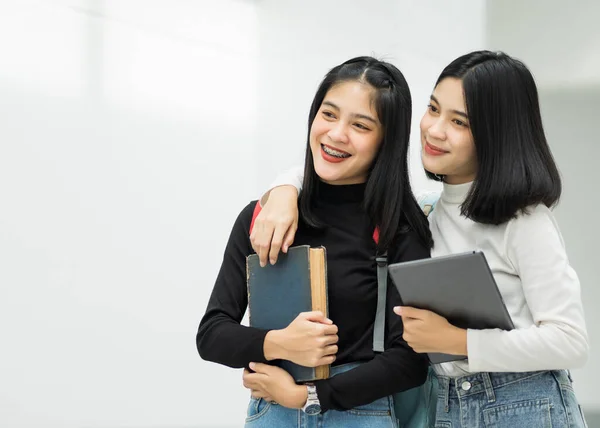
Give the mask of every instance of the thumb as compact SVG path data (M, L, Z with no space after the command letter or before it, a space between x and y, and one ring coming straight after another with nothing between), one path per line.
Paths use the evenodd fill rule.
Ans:
M394 307L394 312L404 318L421 319L423 318L423 310L421 310L416 308L405 306L396 306L398 307Z
M249 365L250 369L257 373L261 373L263 374L268 373L269 369L272 368L268 365L263 363L257 363L251 362Z

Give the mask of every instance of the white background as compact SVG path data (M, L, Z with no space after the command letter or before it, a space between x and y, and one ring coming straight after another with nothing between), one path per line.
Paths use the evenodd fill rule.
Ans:
M374 0L370 1L206 0L0 0L0 427L241 427L248 395L241 385L241 372L199 360L194 337L211 290L233 220L250 199L256 199L278 172L303 161L308 109L318 83L329 68L356 55L374 55L393 62L404 72L413 93L413 141L432 86L443 67L458 55L480 48L501 49L526 61L538 80L547 135L564 176L565 192L557 213L572 261L581 278L592 349L588 366L574 373L581 402L587 410L600 410L600 400L595 392L600 376L594 344L599 341L596 245L600 238L597 225L596 166L599 150L597 107L600 93L600 32L594 20L600 13L597 2L529 1L434 0ZM416 144L410 156L414 189L437 188L422 173Z

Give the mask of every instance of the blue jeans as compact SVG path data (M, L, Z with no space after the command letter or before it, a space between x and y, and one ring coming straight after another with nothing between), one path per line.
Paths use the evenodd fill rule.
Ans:
M457 378L451 378L437 375L439 383L438 397L435 428L567 428L587 428L584 417L572 387L572 382L568 371L552 371L513 373L480 373Z
M392 396L379 399L369 404L357 407L347 411L340 411L330 410L318 415L308 416L300 409L291 409L259 399L251 398L246 419L245 428L398 428L394 413ZM358 364L353 363L330 368L332 376L355 368Z

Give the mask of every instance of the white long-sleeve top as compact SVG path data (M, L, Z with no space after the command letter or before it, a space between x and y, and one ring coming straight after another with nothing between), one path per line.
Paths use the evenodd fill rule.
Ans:
M577 368L583 366L588 356L588 340L584 317L579 280L569 263L561 233L551 211L544 204L529 208L527 214L519 214L516 218L499 225L488 225L474 222L460 214L460 206L465 199L472 183L457 185L445 184L439 200L429 217L430 226L434 242L432 257L477 250L484 253L515 327L511 332L498 329L475 330L470 328L467 332L468 360L433 365L438 374L454 377L476 372L515 372ZM302 168L295 168L278 176L272 187L288 184L300 189L302 181ZM465 305L472 305L478 302L465 302Z

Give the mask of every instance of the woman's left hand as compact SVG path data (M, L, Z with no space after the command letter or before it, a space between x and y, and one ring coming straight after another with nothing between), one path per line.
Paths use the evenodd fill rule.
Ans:
M296 384L292 376L284 370L278 367L260 363L251 363L250 366L254 373L244 370L243 381L244 386L252 391L253 398L262 398L268 401L274 401L283 406L289 408L302 408L306 402L308 394L306 386Z
M467 355L467 330L456 327L452 325L443 317L431 311L409 307L395 307L394 312L402 317L404 328L403 338L414 351L420 353L443 353L457 355Z

